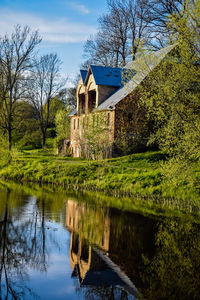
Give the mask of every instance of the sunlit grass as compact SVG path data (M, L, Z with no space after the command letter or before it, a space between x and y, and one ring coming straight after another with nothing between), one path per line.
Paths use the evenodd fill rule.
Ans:
M36 150L22 152L8 165L0 169L0 177L7 180L11 179L23 182L32 182L46 184L60 185L63 187L71 187L76 189L80 189L105 192L117 196L131 196L135 195L150 196L158 196L182 199L190 199L194 201L200 200L198 184L196 187L184 185L178 187L169 186L166 181L162 173L161 165L167 158L165 154L159 151L134 154L122 157L99 161L89 161L82 159L67 157L59 157L52 153L47 155L46 151ZM200 170L199 166L193 165L196 172L197 182L200 175Z

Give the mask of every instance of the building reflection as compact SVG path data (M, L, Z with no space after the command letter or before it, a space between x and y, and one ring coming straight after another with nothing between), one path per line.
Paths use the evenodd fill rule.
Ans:
M70 250L69 252L71 268L72 268L72 277L77 277L79 281L80 287L111 287L121 288L121 296L128 295L137 296L138 293L136 288L129 278L113 260L109 256L109 251L111 240L111 227L110 218L107 211L97 211L89 207L85 204L81 204L70 199L67 203L66 225L71 234ZM119 299L125 299L124 297Z

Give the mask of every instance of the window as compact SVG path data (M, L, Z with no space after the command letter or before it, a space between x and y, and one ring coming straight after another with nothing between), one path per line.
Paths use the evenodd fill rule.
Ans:
M96 105L96 91L94 90L90 91L88 93L88 112L92 112L93 108L94 109Z
M84 130L85 122L85 118L83 117L82 126Z
M107 118L107 125L110 126L110 113L108 113Z
M76 128L76 119L74 119L74 131Z
M79 129L79 117L77 120L77 129Z

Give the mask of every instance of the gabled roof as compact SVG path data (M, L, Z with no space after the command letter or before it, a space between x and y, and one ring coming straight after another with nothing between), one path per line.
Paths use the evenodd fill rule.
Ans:
M81 76L83 82L84 84L88 71L86 70L80 70Z
M140 58L133 62L129 62L126 66L125 68L134 70L135 71L135 75L129 80L127 84L118 89L117 91L101 104L97 108L96 110L109 110L114 109L116 104L118 103L136 89L137 87L147 76L164 58L175 46L176 45L171 45L155 52L155 53Z
M122 84L122 69L120 68L116 68L100 66L91 65L87 73L87 75L85 79L84 84L87 84L88 79L90 74L93 74L96 85L111 86L116 87L120 87Z
M79 264L76 265L75 268L72 273L72 277L77 276L81 287L87 286L102 287L113 286L117 286L123 289L129 293L130 294L136 296L138 296L138 291L134 284L133 283L125 273L121 270L119 266L114 263L103 251L93 248L92 247L92 251L98 256L98 262L101 262L101 268L99 268L95 269L95 265L89 269L87 271L84 276L84 278L81 278L81 276L79 268Z

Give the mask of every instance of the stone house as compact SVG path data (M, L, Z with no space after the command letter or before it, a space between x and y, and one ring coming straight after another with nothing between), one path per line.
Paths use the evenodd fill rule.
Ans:
M81 76L78 84L76 93L77 103L77 107L70 115L71 120L70 145L73 157L85 157L90 155L95 144L97 149L102 152L102 156L110 157L115 155L119 155L123 153L130 153L146 145L150 130L151 125L147 120L144 110L137 104L140 97L141 90L137 88L142 85L148 76L161 62L174 47L174 45L164 48L146 56L142 56L133 62L129 62L124 68L116 68L91 65L88 70L80 70Z

